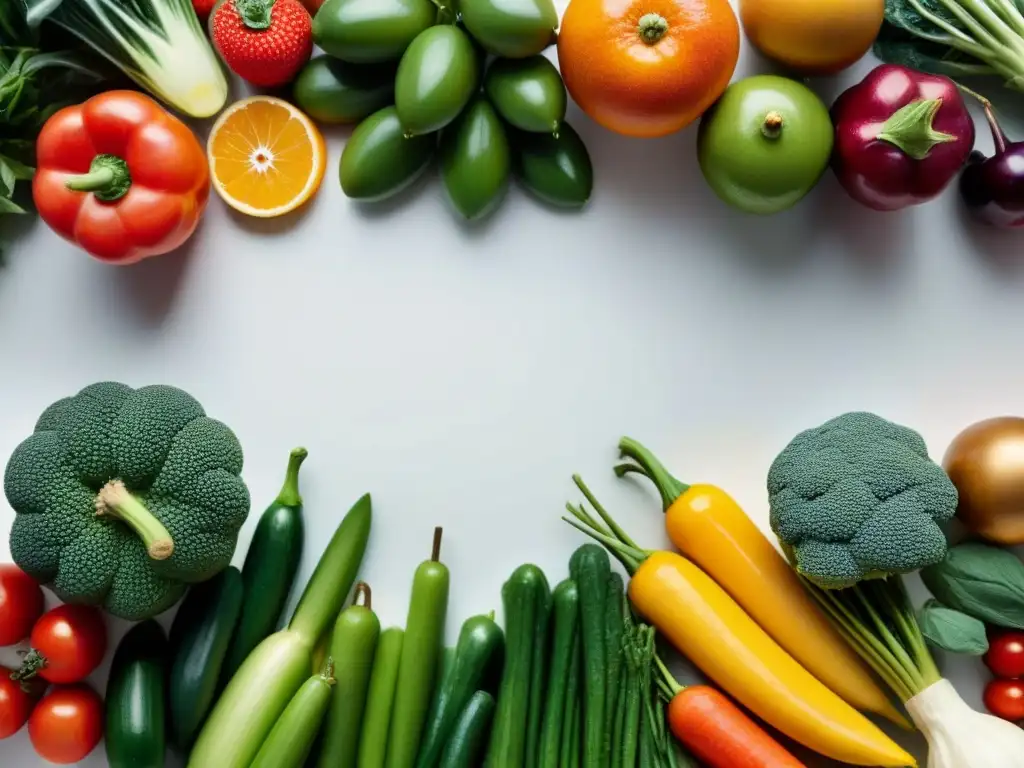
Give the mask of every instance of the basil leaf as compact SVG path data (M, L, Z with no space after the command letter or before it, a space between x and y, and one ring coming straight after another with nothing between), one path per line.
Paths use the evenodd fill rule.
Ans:
M25 209L19 206L7 197L0 196L0 214L22 214L26 213Z
M918 620L922 633L929 645L956 654L979 656L987 652L988 644L985 626L982 622L964 613L944 606L934 599L928 601L921 610Z
M933 596L943 604L987 623L1002 627L1024 629L1024 563L1013 553L997 547L969 541L950 548L941 563L924 568L921 572L922 580Z

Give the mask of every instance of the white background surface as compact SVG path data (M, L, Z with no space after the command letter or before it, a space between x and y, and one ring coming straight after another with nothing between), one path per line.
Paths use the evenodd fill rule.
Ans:
M308 544L298 582L303 583L338 520L362 492L373 492L375 523L362 577L374 587L374 604L385 624L403 623L412 571L429 553L432 526L445 525L443 557L453 573L447 640L469 614L499 608L501 582L524 560L543 565L553 585L565 575L567 557L583 538L559 520L564 501L577 498L569 476L578 470L641 543L665 544L659 507L651 489L612 477L615 444L624 433L648 443L683 480L719 483L765 526L767 465L795 432L850 409L868 409L921 430L937 459L958 430L981 417L1023 411L1024 369L1018 333L1024 323L1024 235L990 233L964 219L954 189L930 205L896 214L872 214L847 199L830 174L797 209L771 218L745 217L716 201L695 165L694 128L664 140L634 141L603 131L571 106L569 117L593 155L597 188L584 214L556 213L513 189L496 215L481 227L462 227L449 212L435 176L394 202L366 209L343 197L335 174L346 131L328 131L329 168L319 195L299 215L268 223L235 216L214 196L200 230L182 252L127 269L102 267L37 224L14 247L0 276L0 456L9 456L47 404L98 380L174 384L187 390L236 431L247 453L244 471L254 503L234 560L240 565L257 517L278 491L288 450L301 443L311 451L302 473ZM948 663L950 675L974 706L985 677L980 663ZM0 764L18 768L39 765L24 732L0 744ZM839 80L813 83L827 100L870 68L866 61ZM736 78L771 68L745 44ZM102 745L82 765L106 765ZM14 515L0 503L0 529L7 530ZM992 147L980 122L978 148ZM102 691L105 666L92 681Z

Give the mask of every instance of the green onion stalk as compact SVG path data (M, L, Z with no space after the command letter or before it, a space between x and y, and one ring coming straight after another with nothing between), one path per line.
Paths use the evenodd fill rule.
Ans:
M841 589L823 589L801 575L802 581L849 644L893 691L902 701L915 724L929 743L928 768L1024 768L1024 732L1014 724L971 709L941 674L926 643L902 578L896 575L862 581L854 586Z

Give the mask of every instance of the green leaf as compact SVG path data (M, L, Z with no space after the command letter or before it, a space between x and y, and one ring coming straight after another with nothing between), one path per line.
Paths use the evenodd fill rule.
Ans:
M873 53L885 63L897 64L923 72L953 77L976 76L991 76L996 74L994 69L980 60L962 52L950 48L944 44L936 43L916 36L906 29L887 22L883 26L873 46Z
M918 618L921 631L929 645L956 654L979 656L987 652L988 644L985 626L981 621L964 613L944 606L933 599L927 602L922 609Z
M0 163L8 166L11 170L16 180L31 180L34 174L34 168L11 157L0 153Z
M7 197L0 196L0 214L22 214L26 213L25 209L19 206Z
M934 597L947 606L967 614L987 623L1002 627L1024 629L1024 563L1013 553L998 547L974 542L966 542L950 548L944 560L921 571L922 580Z
M8 165L0 160L0 196L7 197L13 195L16 179L13 169Z

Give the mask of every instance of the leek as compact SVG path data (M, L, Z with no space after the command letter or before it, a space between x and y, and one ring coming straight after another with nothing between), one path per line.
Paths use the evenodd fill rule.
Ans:
M119 68L143 88L171 107L189 116L200 118L213 116L225 105L229 87L224 71L205 35L190 0L14 0L24 4L30 25L36 26L47 20L60 26L86 43Z

